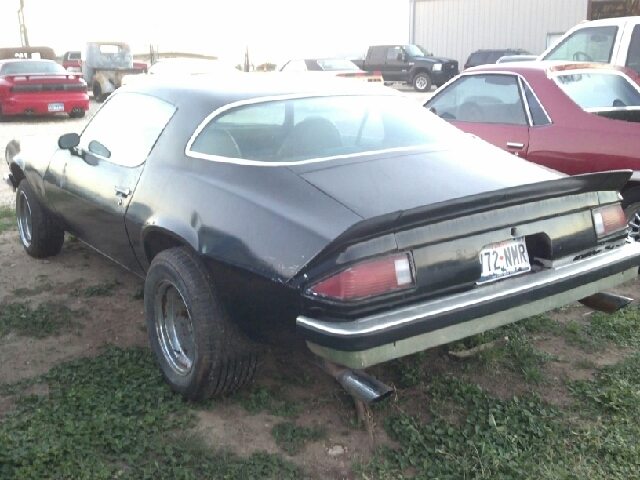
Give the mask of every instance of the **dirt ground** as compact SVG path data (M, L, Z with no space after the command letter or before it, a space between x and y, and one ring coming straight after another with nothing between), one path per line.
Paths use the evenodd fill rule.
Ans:
M121 347L138 346L148 347L142 299L136 293L143 287L143 281L78 241L67 239L60 255L44 261L32 259L24 252L16 229L0 234L0 303L28 302L35 306L44 303L63 304L78 313L74 319L80 323L72 332L39 340L12 334L0 340L0 383L13 382L46 373L54 364L76 358L97 355L108 342ZM290 458L280 450L270 432L272 428L281 418L264 412L253 415L234 399L218 400L212 408L197 411L198 423L196 429L213 448L225 447L243 456L259 451L277 453L302 466L315 478L356 478L352 470L353 461L365 461L370 458L374 447L391 444L382 427L382 419L374 415L373 435L356 424L353 404L334 381L306 358L303 345L294 345L289 349L273 348L268 351L259 375L249 388L286 385L289 397L304 399L305 410L298 416L298 425L325 425L328 433L324 439L309 443L300 454ZM623 356L625 351L611 350L589 353L567 345L561 338L542 338L536 340L536 348L551 354L557 359L543 366L549 381L540 389L546 399L555 404L565 404L571 401L563 386L566 379L589 378L594 370L573 368L575 360L598 365L613 364ZM531 388L517 375L494 375L489 372L460 373L456 360L441 349L433 349L424 358L425 369L434 374L453 370L496 395L506 398ZM7 141L22 134L31 135L40 130L46 130L49 137L81 128L82 122L64 120L48 121L30 121L24 120L1 126L0 137L3 152ZM589 309L576 305L552 315L559 321L581 321L589 315ZM412 412L426 412L428 399L419 391L410 391L411 401L403 403L402 408ZM76 293L85 287L114 284L113 296L83 296ZM372 368L372 373L390 384L394 384L393 371L387 367ZM11 204L15 194L3 183L0 187L0 205ZM638 281L633 280L616 291L632 297L638 292ZM0 396L0 416L12 408L11 398ZM7 171L3 157L0 161L0 176ZM393 397L390 401L391 410L396 408Z

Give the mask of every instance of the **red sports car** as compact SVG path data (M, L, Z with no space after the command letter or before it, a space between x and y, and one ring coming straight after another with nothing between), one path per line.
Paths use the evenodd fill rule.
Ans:
M50 60L41 60L22 59L18 60L0 60L0 119L12 115L37 115L61 113L66 113L72 118L81 118L89 108L89 97L87 93L87 85L81 75L70 73L57 63Z
M640 210L640 77L629 69L602 64L543 62L538 61L479 66L471 68L439 89L424 106L464 131L475 135L515 155L570 175L610 170L626 169L634 172L622 191L625 213L630 223L632 237L640 238ZM500 176L502 172L486 172L487 175Z

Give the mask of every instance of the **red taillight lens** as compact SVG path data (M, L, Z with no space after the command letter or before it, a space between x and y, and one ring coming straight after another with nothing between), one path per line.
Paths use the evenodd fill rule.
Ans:
M408 254L402 254L356 265L322 281L310 288L310 293L342 300L354 300L388 293L398 290L412 287L414 283Z
M627 228L627 221L623 210L620 204L597 208L592 211L595 230L598 238L604 237L621 230Z

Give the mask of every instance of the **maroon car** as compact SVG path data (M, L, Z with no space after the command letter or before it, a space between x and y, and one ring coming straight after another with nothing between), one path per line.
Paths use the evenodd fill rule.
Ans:
M610 170L628 169L634 172L622 191L624 208L631 227L631 236L640 237L640 211L640 77L629 69L600 64L544 62L523 62L472 67L439 89L424 106L464 131L475 135L517 156L570 175ZM500 175L500 172L487 172L487 175Z

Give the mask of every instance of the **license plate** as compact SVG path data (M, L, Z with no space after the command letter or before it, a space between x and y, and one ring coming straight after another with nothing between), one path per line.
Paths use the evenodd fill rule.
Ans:
M62 103L51 103L53 104L48 104L48 111L51 112L57 112L64 111L64 104Z
M479 255L479 259L482 266L482 274L480 280L476 283L484 283L494 281L502 278L527 272L531 270L529 259L524 237L518 238L488 245L483 248Z

